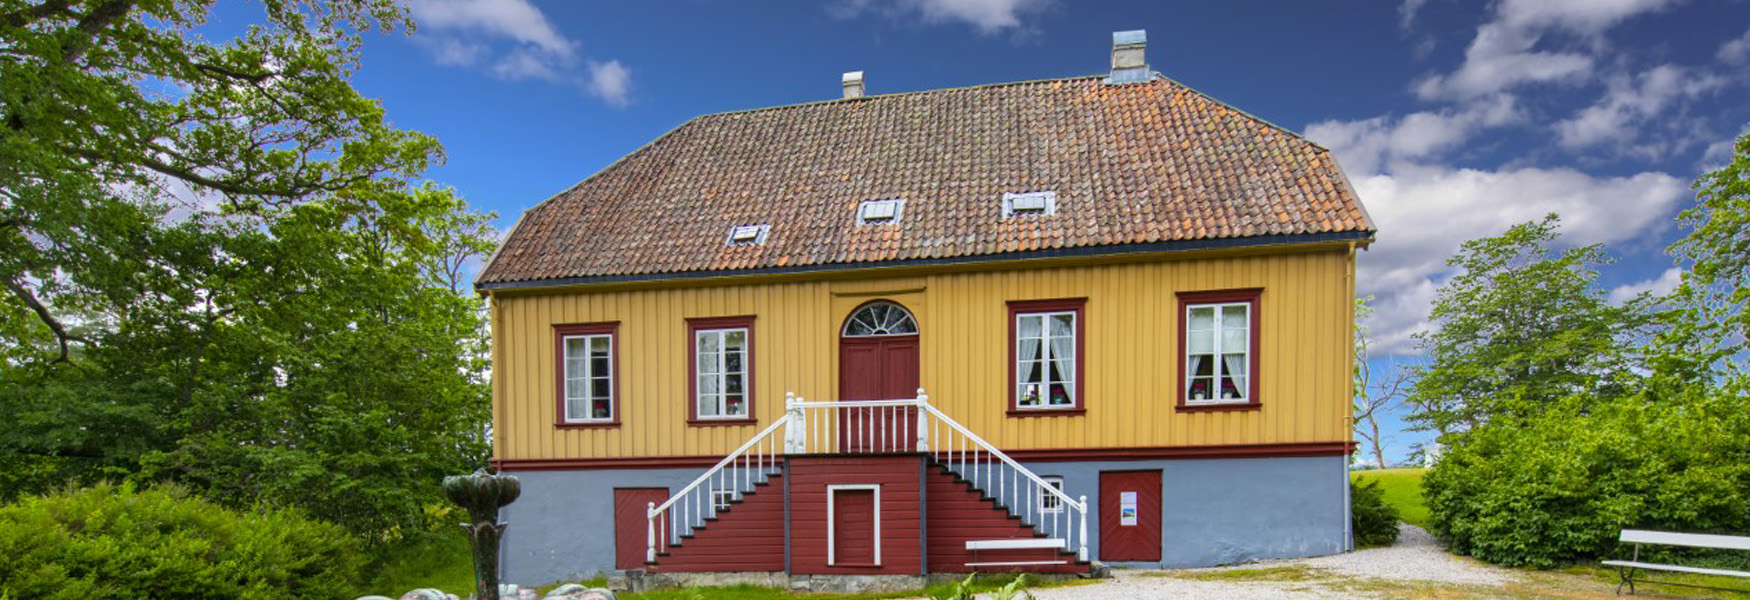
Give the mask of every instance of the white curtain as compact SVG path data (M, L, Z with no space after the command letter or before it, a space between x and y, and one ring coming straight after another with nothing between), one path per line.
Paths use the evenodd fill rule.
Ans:
M1055 365L1056 376L1048 378L1054 382L1063 382L1074 378L1074 337L1055 337L1050 339L1051 347L1051 362ZM1072 385L1065 385L1066 393L1070 395L1069 404L1074 402Z
M1191 355L1190 360L1189 376L1185 384L1185 393L1187 398L1190 398L1192 385L1197 380L1195 379L1201 372L1201 368L1205 359L1205 355Z
M1244 382L1245 372L1244 368L1245 354L1228 354L1223 357L1224 373L1225 379L1232 381L1236 388L1238 396L1243 397L1248 393Z

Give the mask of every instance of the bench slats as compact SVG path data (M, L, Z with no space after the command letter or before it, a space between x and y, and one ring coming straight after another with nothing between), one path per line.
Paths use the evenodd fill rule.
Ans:
M1032 549L1041 548L1048 548L1067 549L1067 540L1054 538L1046 539L1033 539L1019 538L1017 539L985 540L973 540L965 542L965 549L970 550Z
M1626 543L1638 543L1738 550L1750 550L1750 537L1706 534L1697 534L1625 529L1621 531L1620 541Z
M1668 571L1710 575L1750 578L1750 572L1715 569L1629 561L1618 561L1612 560L1602 562L1605 566L1635 568L1649 570Z

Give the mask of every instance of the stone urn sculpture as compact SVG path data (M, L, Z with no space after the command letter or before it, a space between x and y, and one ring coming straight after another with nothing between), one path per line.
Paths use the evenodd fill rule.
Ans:
M472 550L476 576L476 600L500 600L499 575L499 541L507 524L498 521L499 510L517 499L520 494L520 482L513 476L488 472L483 468L471 475L446 477L443 482L443 488L448 498L469 511L471 521L462 525L467 531Z

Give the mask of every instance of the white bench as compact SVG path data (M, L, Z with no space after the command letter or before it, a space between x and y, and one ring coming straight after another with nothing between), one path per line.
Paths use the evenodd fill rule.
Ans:
M1619 541L1635 544L1633 557L1627 561L1608 560L1601 563L1606 566L1615 567L1619 570L1620 581L1616 591L1619 596L1626 585L1631 595L1635 593L1636 571L1662 571L1746 578L1750 578L1750 572L1695 567L1679 565L1641 562L1639 558L1640 545L1644 544L1732 550L1750 550L1750 537L1704 534L1695 534L1626 529L1621 531ZM1725 589L1696 585L1644 579L1640 582L1710 589Z
M1012 539L984 540L970 540L965 542L965 549L973 552L975 557L977 552L981 550L1046 549L1068 550L1067 540L1054 538L1014 538ZM1041 560L1037 561L988 562L968 562L964 566L973 567L996 567L1042 565L1068 564L1068 560Z

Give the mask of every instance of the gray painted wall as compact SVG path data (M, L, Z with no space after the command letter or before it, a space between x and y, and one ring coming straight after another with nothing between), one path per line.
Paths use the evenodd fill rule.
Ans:
M1109 562L1114 565L1179 568L1241 563L1259 559L1288 558L1334 554L1344 551L1349 520L1344 457L1283 458L1030 463L1026 465L1041 476L1063 476L1065 491L1074 498L1086 494L1090 503L1089 527L1091 555L1099 559L1099 471L1162 469L1162 559L1161 563Z
M1162 469L1163 553L1161 563L1110 563L1131 566L1196 567L1238 563L1259 559L1303 557L1343 552L1349 523L1344 457L1027 463L1040 476L1063 476L1066 492L1074 497L1086 494L1090 501L1089 530L1093 558L1098 559L1098 484L1100 471ZM528 585L587 578L613 569L613 488L666 487L673 491L693 480L703 469L529 472L516 473L523 485L522 497L502 512L509 525L503 543L503 570L505 582Z
M697 477L705 469L652 469L642 470L541 471L515 472L523 487L519 499L501 511L501 520L509 523L501 543L501 571L504 582L522 585L536 585L562 580L582 580L614 569L613 489L618 488L641 488L666 487L673 493Z

